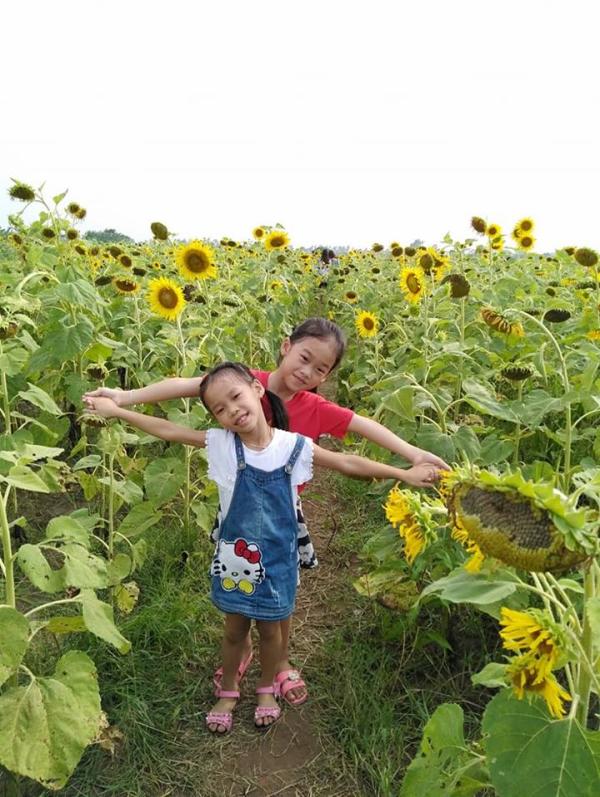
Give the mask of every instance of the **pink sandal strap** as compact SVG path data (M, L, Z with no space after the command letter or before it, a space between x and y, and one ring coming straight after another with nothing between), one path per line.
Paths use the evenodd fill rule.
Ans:
M273 720L277 720L281 714L281 710L279 706L274 707L258 706L255 710L254 717L255 721L260 719L267 718L273 718Z
M220 698L239 699L240 695L239 690L227 690L219 689L216 696Z
M276 675L275 682L276 687L280 696L292 705L298 705L306 701L307 697L306 694L300 697L286 697L289 691L302 687L307 687L301 676L299 671L295 669L288 669L280 672Z
M225 728L225 732L229 732L231 730L233 722L233 716L231 712L221 713L223 712L208 712L205 718L207 727L212 724L216 725L220 725Z
M253 659L254 654L251 650L247 657L240 662L238 669L237 678L239 683L243 679ZM223 667L221 666L215 670L213 677L213 683L216 690L220 688L223 675Z

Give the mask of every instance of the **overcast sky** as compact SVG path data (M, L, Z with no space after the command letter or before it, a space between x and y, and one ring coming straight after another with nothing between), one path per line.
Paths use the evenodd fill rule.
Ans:
M515 219L528 214L537 220L538 251L573 244L600 247L598 208L600 90L598 47L599 14L597 0L505 0L501 4L474 0L362 0L268 0L137 2L106 0L21 0L3 6L1 55L3 120L0 135L0 227L17 206L6 194L11 176L36 186L46 181L48 196L69 188L69 198L88 208L85 230L113 227L138 239L149 238L149 223L160 219L181 237L248 238L254 225L283 223L295 244L370 246L374 242L439 241L448 231L458 240L469 236L469 219L474 213L501 224L507 233Z

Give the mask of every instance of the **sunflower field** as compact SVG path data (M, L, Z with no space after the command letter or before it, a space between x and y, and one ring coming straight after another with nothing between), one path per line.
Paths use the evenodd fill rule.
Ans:
M106 736L110 728L95 662L77 641L87 632L124 657L131 650L122 623L145 598L137 582L148 555L147 533L167 521L179 524L191 550L200 531L209 532L216 507L216 490L207 480L205 453L184 446L162 447L149 437L83 412L81 395L99 386L137 388L168 377L194 376L223 359L239 360L254 368L272 368L281 339L310 315L325 315L346 330L350 346L337 374L337 400L452 464L434 494L395 488L383 496L380 531L365 543L362 574L353 585L364 600L378 600L417 626L421 609L468 604L496 620L504 656L471 676L474 683L499 692L487 703L479 733L464 735L462 706L442 703L425 725L421 747L406 771L401 795L597 795L600 778L600 578L598 536L600 496L600 287L597 253L581 245L546 254L535 253L535 221L521 218L504 234L499 225L474 216L471 238L430 246L393 242L345 252L324 264L320 252L295 247L281 227L256 226L247 241L177 241L163 222L149 223L149 240L138 244L99 242L78 232L87 209L61 195L47 199L42 191L17 181L8 190L16 205L0 243L0 766L55 791L66 785L87 746ZM27 521L38 501L68 494L79 508L52 516L41 530ZM211 423L200 403L184 399L167 417L197 429ZM368 443L348 440L361 453L389 461L392 456Z

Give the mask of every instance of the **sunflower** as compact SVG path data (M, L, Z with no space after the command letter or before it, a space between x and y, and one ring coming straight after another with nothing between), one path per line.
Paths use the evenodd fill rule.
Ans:
M187 244L182 246L177 249L175 253L176 262L183 277L187 279L197 279L202 280L217 277L217 270L213 263L214 253L213 248L197 240L195 240Z
M524 337L524 329L520 323L511 323L498 313L491 308L488 307L481 310L481 317L488 326L506 335L513 335L516 337Z
M35 198L35 191L31 186L14 180L15 184L9 188L8 192L11 199L15 199L26 202L32 202Z
M425 274L422 268L417 266L403 268L400 275L400 287L407 301L414 303L419 302L425 294L426 280Z
M135 281L131 279L125 278L117 277L113 279L113 283L119 292L123 294L130 294L135 293L139 291L139 284Z
M163 277L151 280L149 287L148 300L152 311L158 315L170 321L176 320L183 310L185 305L185 300L181 288L173 281L167 278Z
M387 519L392 526L397 529L404 544L404 555L408 564L412 564L417 556L434 541L438 538L435 529L437 522L433 517L442 510L441 501L429 499L409 490L400 490L396 485L389 493L384 507Z
M255 240L259 240L263 239L265 235L265 231L264 227L260 226L257 226L252 230L252 234Z
M517 222L514 229L519 231L520 235L527 234L532 234L534 227L534 221L529 217L525 217Z
M481 234L485 234L487 227L485 220L480 217L474 216L471 219L471 226L477 233Z
M518 699L523 699L525 693L536 694L544 698L550 714L557 719L561 719L565 713L563 701L572 701L571 695L562 688L552 673L548 673L545 662L530 653L516 657L510 661L506 669L506 673L512 683L514 692Z
M358 296L356 292L352 291L348 291L344 294L344 299L345 297L346 301L353 304L357 302L358 300Z
M286 248L290 243L290 239L287 233L283 230L273 230L268 233L264 239L265 243L265 250L270 251Z
M545 611L534 609L524 612L502 607L500 623L502 627L500 634L505 649L515 652L532 652L541 659L546 659L547 674L555 667L559 659L563 658L563 653L565 646L564 635L559 627Z
M374 336L377 334L379 326L379 321L375 315L367 311L362 311L355 317L355 325L360 336L364 338L369 338Z
M520 250L524 251L528 251L532 249L535 244L535 238L530 234L522 234L517 241L517 245Z
M575 249L574 256L578 263L589 268L593 268L597 266L598 262L598 255L594 250L584 247Z
M588 527L585 510L576 510L571 499L561 493L549 483L526 481L519 471L498 475L489 471L459 467L442 475L442 489L455 529L453 536L464 544L468 541L475 543L484 555L494 557L511 566L532 571L564 571L584 561L596 548L596 534Z
M486 226L486 235L491 239L495 238L501 235L502 229L500 225L493 223Z

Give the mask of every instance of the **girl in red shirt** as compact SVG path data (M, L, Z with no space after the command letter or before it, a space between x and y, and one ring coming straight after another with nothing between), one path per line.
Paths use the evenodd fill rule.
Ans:
M346 343L344 333L336 324L324 318L310 318L298 326L281 344L279 364L274 371L252 371L253 375L267 388L283 401L289 418L289 430L316 440L325 433L342 439L349 432L359 435L401 456L415 466L428 462L442 469L449 469L448 465L436 455L407 443L381 424L325 399L314 391L323 383L339 363L345 351ZM186 378L171 378L142 388L126 391L102 387L84 395L83 400L89 406L94 397L103 396L111 398L119 407L137 403L152 403L171 399L198 397L203 376ZM299 673L290 663L288 649L291 617L281 621L282 643L282 656L276 680L281 696L291 705L299 705L307 699L306 686ZM317 563L299 503L298 508L300 566L308 568L315 567ZM239 677L243 677L252 658L251 640L248 636L245 658L240 666ZM415 472L415 481L411 482L411 468L405 471L407 483L417 487L432 486L418 479L418 471ZM219 687L222 671L220 667L215 674L215 685ZM270 407L266 403L262 405L270 422Z

